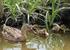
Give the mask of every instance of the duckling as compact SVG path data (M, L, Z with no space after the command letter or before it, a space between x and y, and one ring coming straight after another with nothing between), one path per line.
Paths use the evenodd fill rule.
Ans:
M45 38L50 35L49 34L46 30L47 29L42 29L38 31L39 36Z
M22 35L21 29L20 31L19 29L8 26L7 27L4 23L3 28L2 34L4 38L5 39L12 42L18 42L25 41L25 37L23 36Z
M29 34L27 33L30 32L38 36L42 37L46 37L50 34L45 30L47 29L41 29L37 26L39 25L31 25L25 24L27 25L23 25L21 29L21 30L25 35Z
M42 29L37 26L39 25L34 25L32 28L33 33L41 37L45 37L44 38L48 36L49 34L44 27L43 29Z
M54 23L53 26L52 31L54 31L58 32L61 28L58 24Z
M53 27L51 30L55 33L64 32L64 31L61 26L59 26L56 22L55 24L54 22Z

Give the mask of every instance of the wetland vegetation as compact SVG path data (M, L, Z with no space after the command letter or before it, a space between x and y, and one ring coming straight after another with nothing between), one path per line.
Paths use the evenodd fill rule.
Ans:
M0 50L70 50L70 43L69 45L70 39L69 39L70 37L70 4L69 4L70 2L67 2L70 0L65 1L67 0L0 0Z

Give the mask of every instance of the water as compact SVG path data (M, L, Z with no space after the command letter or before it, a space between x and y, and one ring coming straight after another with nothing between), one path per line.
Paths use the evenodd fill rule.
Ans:
M67 34L63 34L62 36L56 35L52 35L54 36L49 37L46 39L41 39L43 38L33 36L33 37L34 38L30 37L31 35L28 37L31 38L27 40L30 41L25 44L26 43L11 43L7 41L2 38L0 38L0 50L70 50L70 34L69 33L65 33ZM64 48L63 46L64 44ZM61 38L63 39L60 39ZM47 41L47 39L48 39L48 40ZM52 39L53 39L53 40L52 41Z
M64 50L70 50L70 33L66 33L68 34L64 34L63 39L64 37L64 42L65 46L64 44Z

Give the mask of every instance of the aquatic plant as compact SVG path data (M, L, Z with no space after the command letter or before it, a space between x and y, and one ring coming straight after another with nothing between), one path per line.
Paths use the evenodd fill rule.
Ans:
M23 6L26 11L27 11L28 15L28 24L29 22L29 18L31 15L41 3L43 1L39 0L23 0L23 2L24 6Z
M24 0L4 0L4 5L8 7L9 8L11 13L12 13L12 18L15 18L17 14L16 15L17 10L17 6L15 6L19 4Z
M29 19L30 21L29 17L33 14L31 13L34 13L36 9L40 6L45 5L45 6L42 7L45 7L46 6L46 9L49 7L47 6L46 5L48 3L44 3L45 1L51 3L52 4L51 9L51 13L50 15L50 10L45 10L49 13L46 13L45 17L46 15L45 19L47 20L45 21L47 29L49 30L53 24L55 17L57 17L59 11L57 11L59 8L60 0L46 0L48 1L44 0L46 1L40 0L4 0L4 5L6 5L10 10L10 11L12 14L13 15L12 18L15 18L17 14L17 9L21 10L20 9L20 7L22 7L27 13L28 17L27 15L28 20L27 20L29 24ZM22 3L24 5L22 6L18 7L20 6L17 6ZM42 3L42 1L43 1L43 2ZM43 14L42 13L42 15L43 15Z
M22 0L25 2L22 4L27 3L28 5L26 6L29 6L25 8L28 10L29 14L33 13L36 9L41 3L41 0ZM24 6L25 6L26 5L24 5Z
M60 0L49 0L49 2L51 5L51 7L47 9L50 9L46 13L45 21L46 19L45 23L46 21L46 28L49 30L53 24L54 22L54 20L58 15L59 10L58 12L60 5ZM50 11L50 10L51 10L51 14Z

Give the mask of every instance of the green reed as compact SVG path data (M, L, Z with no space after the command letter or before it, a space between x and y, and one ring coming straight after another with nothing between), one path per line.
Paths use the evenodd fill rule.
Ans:
M29 23L29 17L30 17L30 15L32 15L32 13L34 13L34 12L38 6L41 4L41 0L23 0L24 1L23 4L25 4L23 7L24 7L24 9L26 9L28 15L28 23ZM26 6L27 6L27 7ZM26 8L25 7L26 7Z
M47 11L45 19L46 19L46 28L49 29L50 29L54 22L54 20L57 16L59 11L56 10L59 10L60 2L60 0L49 0L50 3L52 3L52 7L50 8L51 10L51 14L49 13L50 11L49 10ZM56 4L57 4L57 5L56 6Z
M17 8L16 4L20 4L23 0L4 0L4 5L8 7L9 8L11 13L12 13L12 18L15 18L17 14L16 15L17 9Z

